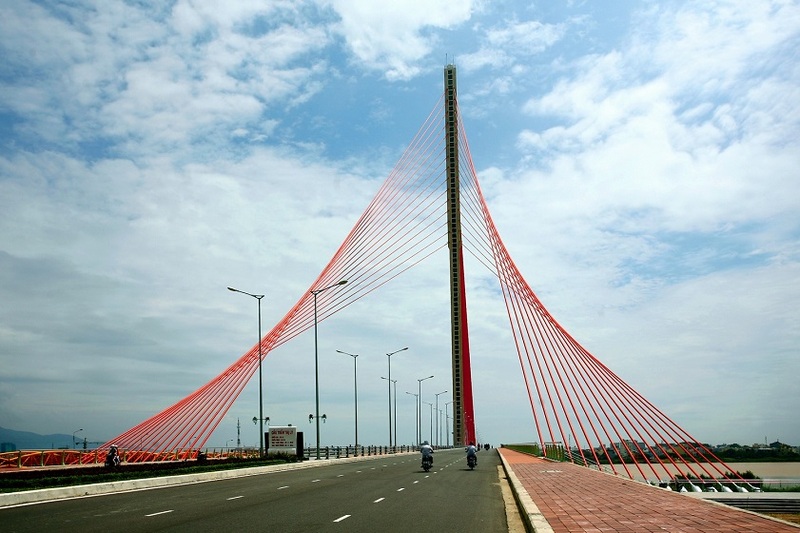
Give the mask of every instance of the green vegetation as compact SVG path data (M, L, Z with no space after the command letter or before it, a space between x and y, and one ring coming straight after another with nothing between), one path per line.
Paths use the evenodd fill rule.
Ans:
M539 446L536 444L502 444L502 448L503 447L516 451L520 452L525 453L539 457L541 455Z
M722 460L728 462L796 462L800 461L800 454L797 449L785 444L777 442L765 447L743 446L738 444L724 445L715 448L714 453Z

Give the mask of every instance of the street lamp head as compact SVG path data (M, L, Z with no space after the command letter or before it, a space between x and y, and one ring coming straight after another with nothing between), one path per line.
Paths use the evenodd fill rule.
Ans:
M263 294L259 295L260 294L254 294L244 291L228 286L227 288L229 291L241 293L255 298L260 301L264 296Z
M346 280L340 280L340 281L334 284L330 285L317 289L311 289L309 292L315 296L329 289L333 288L337 286L345 285L348 281Z

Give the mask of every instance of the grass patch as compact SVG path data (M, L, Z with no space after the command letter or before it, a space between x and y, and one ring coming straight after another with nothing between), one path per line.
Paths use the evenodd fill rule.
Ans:
M537 457L541 455L539 446L535 444L503 444L502 447L510 449L516 451L533 455Z

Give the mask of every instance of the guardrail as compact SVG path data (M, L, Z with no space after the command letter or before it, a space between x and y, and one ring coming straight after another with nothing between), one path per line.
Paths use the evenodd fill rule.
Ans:
M40 467L78 466L82 465L105 464L106 450L91 450L57 449L55 450L22 450L0 453L0 470ZM202 452L207 460L232 458L257 458L259 453L257 448L208 448L204 450L197 449L156 452L144 450L124 449L119 450L122 462L161 462L184 461L197 459ZM325 459L358 456L382 455L412 451L417 449L411 446L328 446L320 448L320 457ZM316 456L316 447L308 447L303 449L304 459L309 459Z

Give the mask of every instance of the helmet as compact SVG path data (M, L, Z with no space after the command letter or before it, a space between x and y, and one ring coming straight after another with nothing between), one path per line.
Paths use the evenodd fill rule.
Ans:
M429 443L426 439L424 442L423 440L423 445L429 445Z

